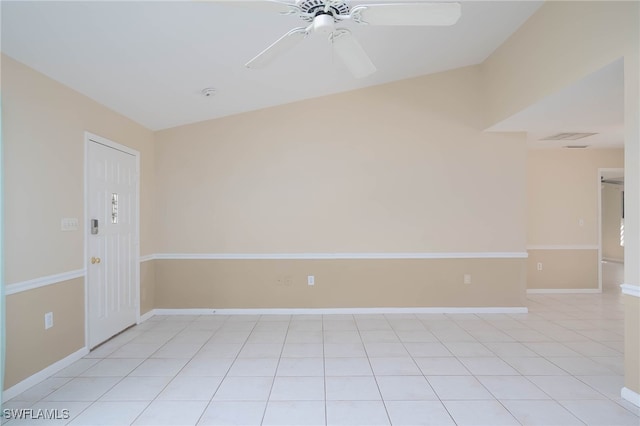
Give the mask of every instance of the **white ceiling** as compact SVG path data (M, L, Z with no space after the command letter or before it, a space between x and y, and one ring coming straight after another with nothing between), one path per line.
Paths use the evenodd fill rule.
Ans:
M545 98L490 128L491 131L527 131L528 147L533 148L556 148L568 145L587 145L592 148L614 148L624 146L624 73L623 58L614 62ZM598 133L596 135L573 141L541 141L541 139L557 133Z
M453 27L370 27L347 24L378 68L378 72L362 80L354 79L340 62L333 59L328 41L315 33L264 70L250 70L243 67L246 62L287 31L303 24L296 16L282 16L261 8L259 2L237 1L184 1L140 1L65 1L2 1L2 51L11 57L80 92L151 129L156 130L266 107L480 63L511 35L541 5L542 1L462 1L462 18ZM214 87L218 93L212 97L204 97L199 93L205 87ZM350 5L375 2L351 1Z

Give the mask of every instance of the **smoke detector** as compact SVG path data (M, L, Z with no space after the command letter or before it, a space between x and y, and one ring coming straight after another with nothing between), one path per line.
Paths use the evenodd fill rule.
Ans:
M201 94L206 97L210 97L215 95L216 94L216 90L213 88L206 88L201 91Z

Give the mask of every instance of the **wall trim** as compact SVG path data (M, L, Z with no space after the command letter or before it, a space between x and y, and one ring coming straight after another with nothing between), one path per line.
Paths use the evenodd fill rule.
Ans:
M628 284L624 284L620 285L623 294L636 297L640 297L640 286L636 285Z
M600 248L596 243L592 245L528 245L526 250L597 250Z
M155 254L151 254L149 255L141 256L139 259L139 261L140 263L153 260L157 259Z
M138 324L142 323L154 316L154 310L152 309L145 313L140 315L139 319Z
M63 369L69 366L89 353L88 347L84 347L58 361L7 389L3 391L3 400L8 400L18 395L33 386L37 384Z
M46 286L55 284L74 279L84 277L86 272L84 269L80 269L72 271L41 277L30 280L20 282L6 285L5 288L5 292L6 296L18 293L35 289Z
M424 314L440 314L444 313L451 314L494 314L498 313L507 314L513 314L528 313L528 307L374 307L370 308L258 308L236 309L199 308L191 309L153 309L153 315L273 315L294 315L323 314L327 315L336 314Z
M583 289L577 288L579 289L527 289L527 294L576 294L585 293L589 294L600 293L603 291L597 288Z
M431 253L407 252L405 253L250 253L246 254L242 253L165 253L152 255L154 259L169 260L233 260L237 259L242 260L299 260L344 259L464 259L487 258L528 258L527 252L477 252Z
M629 402L638 407L640 407L640 394L637 393L626 387L623 387L621 391L621 397L625 400Z

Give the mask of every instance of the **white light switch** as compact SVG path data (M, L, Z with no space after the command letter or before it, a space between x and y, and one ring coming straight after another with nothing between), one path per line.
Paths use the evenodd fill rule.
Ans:
M313 286L315 283L315 279L313 275L309 275L308 278L308 284L309 286Z
M44 319L45 325L45 329L49 329L49 328L53 327L53 313L51 312L49 312L45 314Z
M61 231L74 231L78 230L78 218L63 218L61 221Z

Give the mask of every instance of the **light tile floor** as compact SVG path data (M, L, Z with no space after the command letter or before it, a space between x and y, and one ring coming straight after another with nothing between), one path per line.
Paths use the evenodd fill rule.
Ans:
M188 316L156 317L117 336L82 359L8 402L4 408L69 409L70 420L10 420L6 425L49 424L94 425L424 425L604 425L609 426L640 425L640 410L620 398L623 381L623 309L619 290L613 278L602 294L550 295L529 295L529 314L426 314L406 315Z

